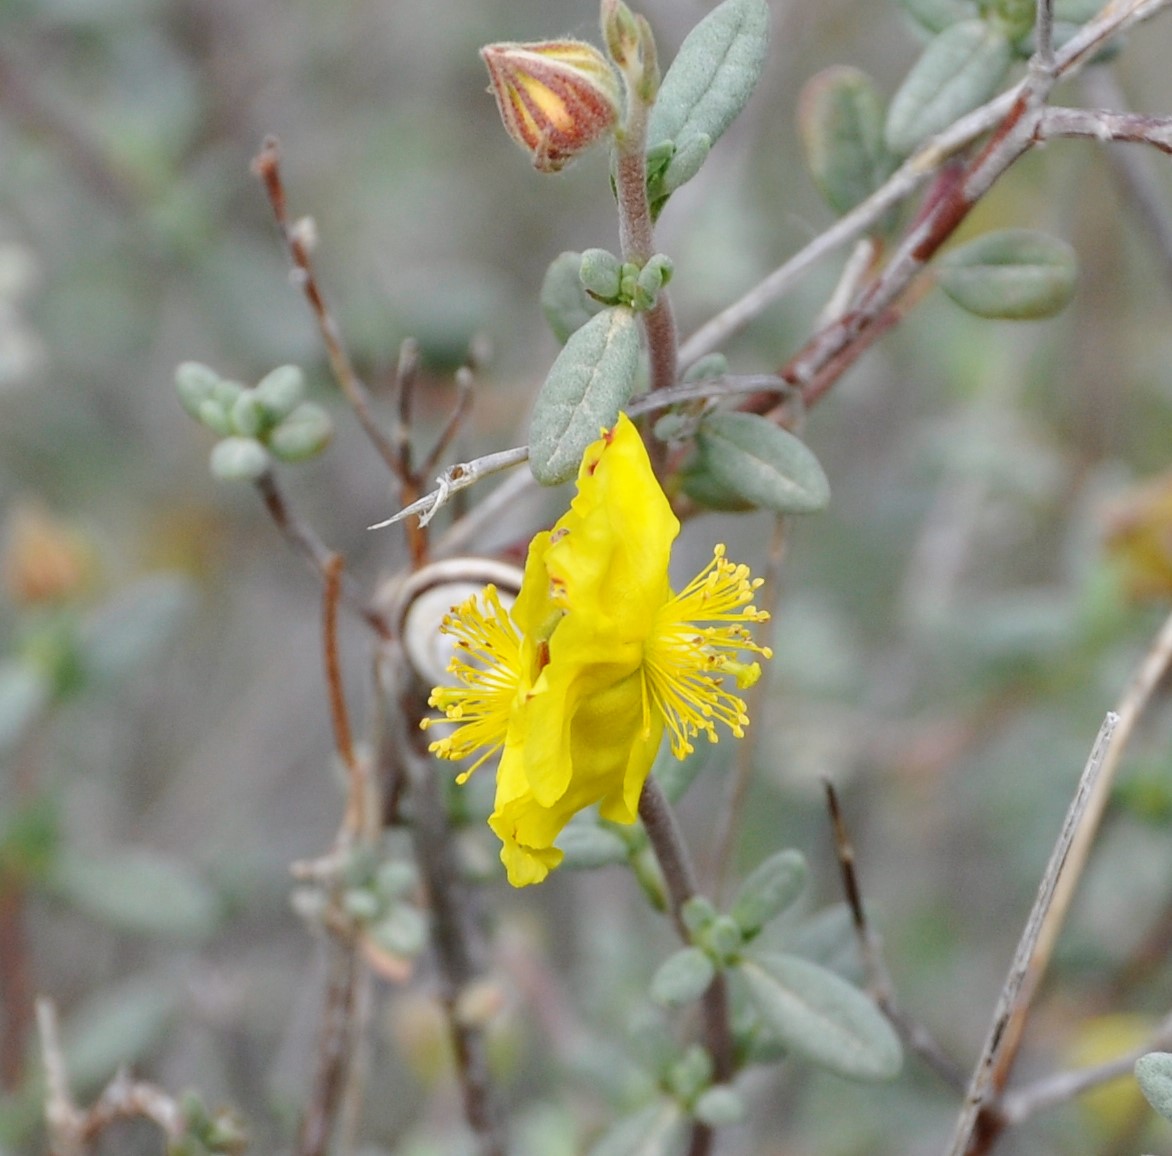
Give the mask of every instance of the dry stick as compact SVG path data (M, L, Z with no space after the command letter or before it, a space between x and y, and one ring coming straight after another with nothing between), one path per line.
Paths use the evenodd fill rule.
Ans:
M1094 800L1107 777L1102 774L1119 720L1115 713L1109 711L1099 731L1044 874L1004 984L982 1052L971 1077L964 1104L948 1152L949 1156L965 1156L986 1149L1002 1122L988 1120L985 1110L996 1090L994 1079L1007 1048L1015 1046L1007 1032L1012 1021L1023 1019L1038 976L1035 960L1046 951L1042 940L1063 881L1076 879L1083 865L1073 853L1080 831L1086 831Z
M1126 200L1135 211L1141 223L1155 243L1157 256L1166 282L1172 285L1172 219L1168 214L1163 187L1156 177L1147 159L1135 150L1114 149L1108 151L1108 159ZM1088 68L1081 80L1081 90L1093 103L1123 110L1127 102L1121 88L1111 70L1105 67Z
M375 421L371 413L369 392L357 374L342 342L339 328L327 307L314 273L311 258L311 242L306 229L289 223L286 198L280 171L279 141L270 135L263 143L261 151L252 162L253 171L263 184L291 261L293 281L303 292L315 317L334 377L371 443L392 474L399 478L399 458L395 447Z
M298 1136L297 1156L327 1156L342 1108L359 1094L355 1084L361 1070L357 1060L368 1002L365 994L371 978L359 959L356 932L352 922L338 909L338 917L330 924L329 975L321 1022L313 1087ZM343 577L343 560L337 555L330 555L324 567L325 583L323 594L323 656L331 718L337 752L346 769L348 786L345 816L335 848L336 856L356 843L371 844L376 837L379 812L376 787L367 761L356 757L342 683L337 634L337 621ZM334 880L330 905L338 903L338 885Z
M412 455L412 433L414 398L421 360L418 343L409 337L401 342L395 380L398 402L398 417L394 433L394 443L397 459L396 473L400 481L399 500L405 504L413 503L420 495L422 474L413 468ZM407 543L413 566L418 567L426 561L428 550L428 533L425 522L418 520L406 526Z
M1154 1050L1163 1050L1172 1045L1172 1016L1168 1016L1161 1024L1145 1044L1102 1064L1087 1068L1057 1073L1040 1079L1004 1097L999 1107L999 1113L1007 1126L1017 1125L1040 1112L1067 1102L1086 1092L1123 1076L1131 1076L1137 1059Z
M417 475L422 478L430 475L435 469L468 415L472 403L474 380L472 370L469 366L462 366L456 371L457 402L432 448L425 457Z
M691 938L682 915L683 905L698 893L695 872L685 843L669 803L658 781L649 775L639 799L639 814L664 877L668 895L670 915L681 939L690 944ZM704 994L701 1005L704 1027L705 1045L712 1058L715 1081L723 1082L733 1078L734 1066L727 983L723 974L718 973ZM713 1130L707 1125L695 1122L688 1156L708 1156L713 1140Z
M267 510L279 530L293 548L308 564L324 583L333 554L317 537L313 530L294 515L289 508L272 471L267 471L254 482ZM370 625L381 639L391 638L390 628L381 614L364 600L347 575L341 578L340 599Z
M1153 692L1172 662L1172 618L1171 614L1165 621L1126 689L1116 712L1107 717L1116 720L1114 740L1103 754L1102 772L1092 787L1079 826L1072 832L1067 869L1056 883L1052 900L1037 931L1032 952L1026 962L1026 969L1019 981L1017 998L1007 1008L1000 1046L983 1093L985 1101L995 1100L1004 1089L1020 1044L1030 1004L1046 970L1059 934L1090 853L1121 759L1136 725ZM996 1121L990 1121L990 1129L996 1131Z
M824 782L845 896L850 910L870 993L898 1033L905 1046L918 1055L942 1081L957 1092L963 1092L966 1085L965 1074L924 1026L909 1017L899 1006L894 993L894 987L883 957L881 939L868 920L858 879L854 850L847 831L836 789L828 779Z
M52 1001L41 997L36 1004L36 1016L46 1088L45 1099L45 1118L50 1148L50 1156L80 1156L83 1148L78 1138L80 1112L73 1098L61 1045L56 1008Z
M725 886L736 834L740 823L751 778L753 762L761 729L759 725L750 731L748 737L737 744L734 768L724 802L717 819L717 832L713 840L709 875L712 894L719 901ZM780 573L785 551L785 518L779 515L774 518L773 533L764 574L764 583L758 600L762 609L768 612L771 618L775 615L780 593ZM746 695L748 708L745 713L751 718L761 716L768 677L766 673Z
M400 756L405 759L411 807L411 828L414 850L429 900L431 916L431 938L441 978L441 1000L447 1018L466 1120L476 1140L478 1156L506 1156L507 1151L499 1109L489 1073L482 1028L460 1015L459 998L476 977L477 971L471 948L472 938L465 885L460 878L458 862L435 764L426 751L421 733L416 729L401 745ZM420 716L419 706L406 695L401 703L403 726Z

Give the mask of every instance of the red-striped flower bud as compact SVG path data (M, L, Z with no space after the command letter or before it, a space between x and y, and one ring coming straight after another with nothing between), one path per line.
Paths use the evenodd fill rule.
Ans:
M497 43L481 49L504 126L511 137L529 153L538 172L557 172L585 150L613 131L619 114L621 100L617 75L601 52L588 43L571 40L530 43Z

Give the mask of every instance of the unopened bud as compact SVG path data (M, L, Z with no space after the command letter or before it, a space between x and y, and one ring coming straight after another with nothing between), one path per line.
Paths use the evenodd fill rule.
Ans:
M509 135L528 152L539 172L557 172L584 151L612 132L618 119L621 98L617 77L602 53L588 43L571 40L532 43L497 43L481 49L504 126Z

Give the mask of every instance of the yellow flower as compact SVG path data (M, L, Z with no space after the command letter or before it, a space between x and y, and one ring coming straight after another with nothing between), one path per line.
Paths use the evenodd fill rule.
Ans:
M740 737L748 720L745 703L722 685L722 676L731 675L741 689L753 684L761 674L758 663L738 661L740 650L770 657L771 651L754 643L746 627L769 617L751 604L759 582L716 547L711 562L678 594L672 594L668 577L669 552L680 527L652 471L643 443L630 420L621 414L615 427L585 451L572 508L549 530L532 539L518 600L507 613L492 585L451 612L442 629L456 640L457 653L449 669L461 685L434 689L428 701L458 728L430 746L440 758L459 759L482 752L460 781L500 751L495 807L488 823L503 842L501 857L514 887L540 882L563 857L553 842L572 815L596 803L604 820L633 823L643 785L665 731L678 758L690 753L696 734L716 742L718 722Z

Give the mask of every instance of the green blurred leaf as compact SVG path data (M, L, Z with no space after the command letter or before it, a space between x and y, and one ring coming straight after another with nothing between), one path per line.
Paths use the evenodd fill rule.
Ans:
M252 438L229 436L219 441L213 449L210 458L210 468L213 476L222 481L255 481L271 467L270 454L260 442Z
M52 690L51 681L45 672L31 664L15 660L0 661L0 754L9 751L20 741L28 727L50 700Z
M545 275L540 294L540 300L544 316L559 343L564 345L570 336L604 308L603 304L590 297L584 288L580 274L583 254L567 250L554 259Z
M160 573L143 578L122 590L102 606L83 624L81 638L83 660L87 670L98 677L110 679L124 678L154 661L163 646L188 617L194 605L195 592L190 581L180 574Z
M730 913L744 935L753 937L771 920L792 905L804 891L808 875L808 869L804 858L797 850L787 849L776 853L768 858L752 871L740 887Z
M952 300L970 312L985 318L1023 320L1047 318L1059 313L1072 299L1077 280L1077 257L1072 247L1060 239L1029 229L1008 229L986 234L943 255L936 264L937 282Z
M175 373L175 384L181 405L191 417L203 421L202 408L205 402L212 400L216 385L220 380L220 375L207 366L197 362L184 362L177 367Z
M693 1112L696 1118L713 1128L724 1127L739 1123L746 1118L746 1106L743 1098L733 1087L726 1085L716 1085L705 1090L698 1098L693 1106Z
M689 946L676 951L663 962L653 976L650 989L651 999L666 1007L680 1007L699 999L708 988L716 974L716 967L709 955L699 947Z
M1140 1057L1135 1064L1135 1076L1145 1097L1154 1110L1166 1119L1172 1121L1172 1053L1162 1052L1153 1052Z
M978 6L968 0L899 0L900 5L911 18L923 29L932 34L940 33L952 25L978 16Z
M899 1039L886 1019L867 996L833 973L796 955L759 955L740 964L737 969L766 1028L792 1052L843 1077L868 1081L888 1080L898 1074L903 1060Z
M637 1113L617 1122L589 1149L589 1156L681 1156L687 1137L687 1119L681 1107L673 1101L662 1100L647 1106Z
M141 1062L165 1037L178 1005L178 996L171 981L154 975L134 977L117 985L103 987L65 1020L62 1031L64 1052L69 1075L77 1090L91 1089L105 1082L121 1067Z
M272 430L267 439L267 444L273 455L280 460L289 463L304 461L322 452L330 442L333 434L333 423L329 413L321 406L311 402L301 402Z
M379 947L401 958L410 958L419 954L427 943L428 921L419 909L408 903L398 902L392 904L384 915L368 929L370 937Z
M1007 73L1012 57L1012 46L1005 33L977 18L952 25L934 38L905 78L892 100L888 113L885 132L887 147L899 157L910 153L927 138L939 132L990 98L996 91Z
M45 794L41 794L9 806L0 829L0 873L24 879L42 878L52 867L59 844L60 828L60 808L55 797Z
M652 201L662 200L696 173L708 151L744 107L761 75L768 45L769 8L765 0L725 0L691 30L664 77L648 125L648 144L653 151L667 142L674 143L674 154L661 177L653 180Z
M278 422L291 414L296 406L303 400L306 386L304 376L300 368L294 365L282 365L272 370L257 383L253 391L255 397L272 422Z
M707 472L716 482L754 505L780 513L810 513L824 508L830 497L829 483L816 457L798 438L759 415L735 412L715 413L702 422L697 433L697 446Z
M819 190L833 209L841 215L851 210L879 187L890 169L891 160L884 145L882 104L871 79L859 69L839 65L822 71L808 81L803 89L799 105L798 122L808 167Z
M629 399L638 367L640 344L638 324L630 308L614 307L600 313L571 335L554 363L538 397L530 428L530 466L535 477L543 486L561 483L576 475L585 448L599 438L601 429L612 427L624 403Z
M561 832L556 844L564 853L561 869L593 869L626 862L629 855L629 847L613 829L600 826L592 816L578 816Z
M207 938L214 931L219 919L219 905L213 890L189 864L154 851L132 849L109 853L102 857L91 857L65 849L57 859L49 879L50 887L65 900L105 924L128 932L196 941Z

